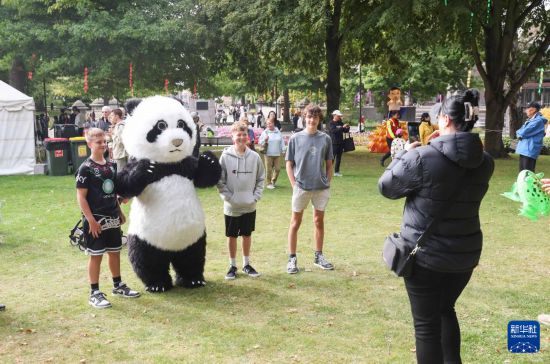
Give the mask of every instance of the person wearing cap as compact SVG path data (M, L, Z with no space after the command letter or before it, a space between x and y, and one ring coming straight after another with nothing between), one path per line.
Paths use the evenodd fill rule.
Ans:
M108 132L111 125L109 118L110 115L112 110L109 106L103 106L102 109L102 117L95 122L93 123L92 127L100 128L101 129L106 132Z
M391 146L392 142L395 137L396 130L400 128L399 118L400 116L400 110L391 111L390 118L386 122L386 139L389 151L381 158L380 163L381 166L384 167L385 160L391 156Z
M525 112L528 118L524 124L516 133L519 141L516 150L516 154L519 154L519 171L528 170L535 172L536 161L542 148L544 135L545 135L545 126L547 121L540 112L541 105L536 102L530 102L526 107Z
M343 115L340 110L334 110L332 113L332 119L329 125L329 134L331 138L332 142L333 152L333 160L335 160L335 171L334 176L341 177L340 168L341 160L343 152L343 133L349 132L349 125L342 122L342 117Z

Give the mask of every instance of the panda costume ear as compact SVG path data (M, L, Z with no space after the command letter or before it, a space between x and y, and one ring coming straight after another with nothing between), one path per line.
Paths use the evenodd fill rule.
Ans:
M125 103L125 108L126 112L130 115L132 115L135 108L141 103L142 99L136 98L130 98L132 99L128 99Z

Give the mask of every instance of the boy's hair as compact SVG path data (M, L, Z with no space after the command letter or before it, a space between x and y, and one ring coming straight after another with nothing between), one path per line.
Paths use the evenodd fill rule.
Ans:
M311 114L313 116L318 116L320 121L324 120L323 119L323 115L322 110L318 105L314 104L308 104L305 108L303 112L304 117L307 117L308 114Z
M114 109L112 112L113 114L117 116L121 119L123 118L123 111L119 109Z
M241 132L247 132L248 130L248 129L247 125L241 122L237 122L232 125L231 130L232 133Z
M101 136L105 136L105 132L102 129L93 127L87 130L85 137L87 142L89 143L93 141L97 138Z

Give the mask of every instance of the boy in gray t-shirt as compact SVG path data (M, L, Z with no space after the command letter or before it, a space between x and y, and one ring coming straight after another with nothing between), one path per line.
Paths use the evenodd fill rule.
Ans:
M334 269L333 265L325 259L322 253L324 234L324 212L330 196L330 181L332 177L332 163L333 155L331 138L326 134L318 131L317 127L323 118L321 109L316 105L310 104L305 109L303 114L306 125L305 130L294 135L290 139L286 155L286 170L293 189L292 204L292 216L288 234L289 254L287 273L292 274L298 273L296 252L297 246L297 236L304 212L310 200L314 208L315 244L315 255L314 264L322 269L329 270Z

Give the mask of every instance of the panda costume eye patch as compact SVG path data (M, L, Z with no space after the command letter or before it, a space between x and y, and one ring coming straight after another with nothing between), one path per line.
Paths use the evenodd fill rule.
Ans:
M186 131L189 136L190 140L192 137L192 131L184 120L181 119L177 121L177 126L178 128L182 128Z
M153 143L155 142L157 138L162 132L168 128L168 123L165 121L161 119L162 120L158 120L154 127L148 132L146 138L148 142ZM184 121L180 119L180 120L177 121L177 127L180 128L184 129L187 134L188 134L191 139L192 135L192 131Z

